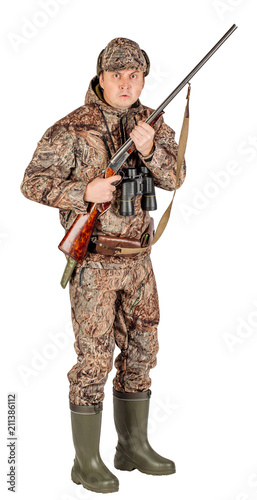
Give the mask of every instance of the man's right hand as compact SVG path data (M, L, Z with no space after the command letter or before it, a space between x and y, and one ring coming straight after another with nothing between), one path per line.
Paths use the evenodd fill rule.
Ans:
M86 202L99 203L104 203L112 201L113 194L116 189L116 187L112 184L121 180L121 175L115 175L106 179L101 177L96 178L87 185L84 195L84 199Z

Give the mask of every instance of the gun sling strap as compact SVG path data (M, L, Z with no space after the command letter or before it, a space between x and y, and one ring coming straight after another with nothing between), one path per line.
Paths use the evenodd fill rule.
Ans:
M168 223L170 216L171 210L178 185L179 181L180 173L185 153L188 135L189 121L189 101L191 88L191 84L189 82L188 89L186 99L187 100L182 127L181 130L178 147L177 162L176 178L175 187L173 193L172 199L168 207L162 216L160 220L157 228L152 242L150 246L154 245L160 238L164 231ZM124 248L118 247L114 248L119 252L119 255L134 254L145 251L148 247L141 248Z

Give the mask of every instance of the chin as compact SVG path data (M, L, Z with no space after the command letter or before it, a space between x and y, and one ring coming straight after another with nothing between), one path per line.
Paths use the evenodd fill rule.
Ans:
M122 109L126 108L130 108L132 106L133 102L131 101L125 100L121 100L119 103L119 107L124 108Z

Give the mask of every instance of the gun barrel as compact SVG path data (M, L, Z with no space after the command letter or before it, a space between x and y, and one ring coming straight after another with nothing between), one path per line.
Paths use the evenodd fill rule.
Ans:
M194 68L182 81L154 112L146 119L146 123L150 124L162 113L165 108L171 101L193 77L211 57L220 47L237 28L237 27L234 23L231 27L213 47L202 59ZM129 154L126 153L132 145L133 143L132 139L128 139L123 145L115 154L112 158L109 165L116 172L118 171L120 164L124 163Z
M234 24L223 36L214 46L202 59L186 77L182 81L174 90L163 102L148 118L146 121L147 123L151 123L155 118L171 101L193 77L211 57L237 28L238 27Z

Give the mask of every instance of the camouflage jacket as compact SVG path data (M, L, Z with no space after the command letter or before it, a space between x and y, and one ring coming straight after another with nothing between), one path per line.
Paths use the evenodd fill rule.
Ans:
M95 77L90 83L85 100L85 104L58 121L47 130L38 144L31 161L26 170L21 187L22 194L31 200L60 209L60 220L66 231L79 213L86 213L88 204L84 200L84 193L88 183L98 176L103 176L102 172L106 168L108 160L128 137L138 120L145 120L153 110L143 105L138 100L131 108L124 110L116 109L104 102L99 93L98 77ZM175 185L176 171L177 144L174 139L175 133L170 127L166 125L161 117L154 126L156 132L154 140L154 153L149 158L144 158L135 151L128 159L129 167L135 166L143 162L148 168L153 176L155 185L166 190L173 190ZM125 217L119 214L120 188L116 188L113 198L111 208L98 218L94 233L98 233L139 239L148 226L150 218L149 212L143 211L141 207L141 194L134 198L135 215ZM86 260L116 262L118 258L124 261L125 257L106 257L96 254L87 254ZM185 161L182 166L179 182L179 187L184 180L186 172ZM141 254L132 258L136 260L142 258Z

